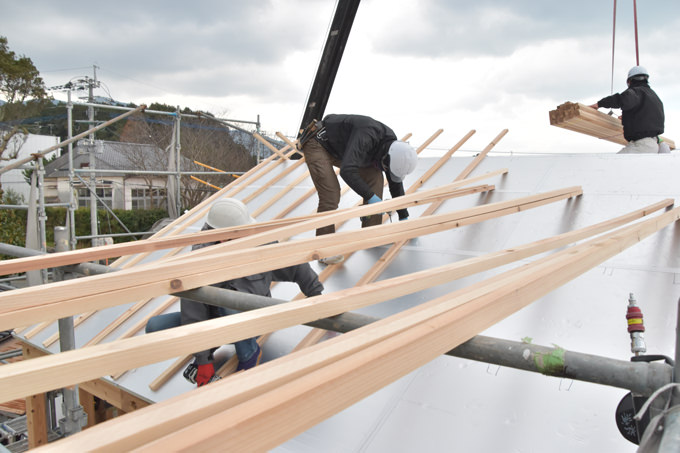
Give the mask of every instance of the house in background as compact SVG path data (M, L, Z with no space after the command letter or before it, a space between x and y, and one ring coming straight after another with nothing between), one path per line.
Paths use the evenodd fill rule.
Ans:
M10 155L17 151L16 159L18 160L26 158L33 154L49 148L59 143L59 137L47 135L28 134L23 138L16 136L10 141L6 155ZM10 189L23 197L24 203L29 203L30 185L26 180L22 169L14 169L0 175L0 181L4 190ZM47 154L46 158L51 157L56 151ZM13 161L5 162L3 161L0 166L10 163Z
M135 174L135 171L165 172L169 170L167 152L153 145L103 141L94 141L94 167L96 171L96 193L100 200L113 209L141 209L164 208L167 204L167 174ZM68 153L64 154L45 166L44 186L46 202L69 202L69 170ZM78 207L88 207L90 203L90 194L86 184L90 182L90 173L77 170L86 170L90 168L90 146L88 140L82 140L73 150L73 167L75 171L74 186ZM201 169L188 159L181 157L181 171L196 171Z

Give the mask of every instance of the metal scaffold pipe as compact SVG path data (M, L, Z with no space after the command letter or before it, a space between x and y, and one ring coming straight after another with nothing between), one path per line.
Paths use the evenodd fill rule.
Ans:
M16 168L22 165L45 155L50 152L68 145L69 144L79 140L99 130L107 127L114 123L123 119L137 112L145 109L146 105L142 105L132 110L103 123L84 132L57 144L49 147L44 150L34 154L30 157L16 161L1 168L0 169L0 175L8 171Z
M673 370L671 366L665 363L631 362L537 345L482 336L476 336L450 351L446 355L529 371L541 373L548 376L566 378L626 389L640 395L649 396L657 389L671 382ZM199 302L240 311L248 311L284 303L285 300L228 290L211 286L207 286L173 294L179 297L183 297ZM345 333L377 321L379 318L349 312L339 315L305 324L308 326L341 333ZM118 270L104 265L85 263L68 267L69 270L87 275L93 275ZM40 255L40 252L0 243L0 253L20 257Z

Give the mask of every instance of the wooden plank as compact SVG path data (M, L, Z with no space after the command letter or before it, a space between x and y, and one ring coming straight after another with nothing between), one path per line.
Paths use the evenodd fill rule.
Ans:
M288 155L287 157L282 151L275 147L268 141L263 138L260 134L254 133L253 136L259 141L263 144L275 154L279 156L282 160L284 160L288 159Z
M34 388L38 385L69 385L57 379L64 379L67 372L73 374L69 379L88 378L87 374L104 372L121 364L109 363L124 360L131 368L151 361L166 360L168 354L190 352L254 336L290 325L307 322L382 301L499 266L585 238L632 220L669 202L666 200L655 205L596 225L500 252L378 282L359 288L352 288L334 293L252 312L224 317L201 323L175 328L172 333L160 332L117 342L110 347L102 345L59 354L59 358L46 357L46 361L28 369L10 369L12 375L0 379L0 398L6 396L4 392L21 391L15 388L15 379L19 384ZM651 220L655 223L670 222L667 217L680 215L680 207ZM149 358L142 358L147 348L151 353ZM42 373L52 378L40 379ZM295 320L281 318L295 316ZM75 368L71 372L69 364Z
M159 305L145 317L140 320L119 336L117 339L118 340L131 337L137 333L140 330L145 327L148 322L150 318L161 314L166 311L169 307L175 303L179 299L176 297L170 297L169 299ZM113 380L117 380L128 371L124 371L119 373L118 373L111 376ZM88 343L86 346L91 344Z
M162 237L173 231L182 221L186 224L193 217L204 214L205 212L214 201L225 196L233 196L241 190L249 185L252 181L260 178L275 168L280 164L281 160L275 160L277 156L273 154L267 158L232 182L223 189L204 200L196 206L189 212L179 217L155 234L154 237ZM295 150L290 151L291 155ZM287 151L283 148L282 152Z
M122 388L101 379L98 379L78 384L80 388L96 396L101 399L106 401L113 406L127 413L150 405L149 402L128 392Z
M523 307L638 241L636 233L626 238L611 238L577 256L568 256L560 266L547 266L516 277L497 290L471 299L434 318L427 323L413 321L409 329L392 335L379 343L370 345L345 358L334 361L322 368L293 380L278 388L178 431L170 431L168 436L145 447L162 451L168 444L179 450L192 448L200 438L201 448L211 449L220 444L236 449L268 450L376 391L463 342ZM367 330L372 333L380 326L370 325ZM274 423L285 416L286 423ZM454 302L456 293L449 296Z
M193 358L193 354L187 354L175 360L172 365L165 370L156 378L149 384L149 388L154 392L159 390L168 380L178 372L186 367Z
M189 256L183 260L159 263L132 270L123 270L118 272L12 291L11 297L1 296L0 327L24 324L27 319L38 320L58 318L83 311L83 307L98 308L119 304L127 300L170 293L269 270L310 261L322 257L375 246L478 222L485 219L505 215L545 204L580 195L582 190L577 186L432 216L368 228L297 240L289 243L278 243L243 249L233 241L214 246L211 255ZM378 204L353 208L357 212ZM343 215L339 212L331 215Z
M245 197L242 201L247 204L255 198L260 195L264 192L270 187L288 175L293 172L303 164L304 164L304 158L301 158L273 177L259 188L249 195Z
M627 145L628 141L623 137L623 127L619 119L601 112L581 103L575 103L567 102L557 107L555 110L549 112L550 124L556 126L602 139L623 145ZM671 149L675 149L675 142L665 137L661 137L664 141L668 143Z
M46 401L46 393L40 393L26 397L26 407L28 446L32 449L47 444L47 432Z
M108 382L101 379L97 379L91 381L79 383L79 388L88 393L108 402L109 404L126 412L130 412L143 407L150 405L148 401L131 394L125 390ZM24 354L27 358L36 359L43 357L50 357L55 355L42 350L28 343L23 342Z
M293 353L313 345L321 341L325 335L326 335L327 331L323 329L313 328L290 352Z
M94 345L99 343L107 336L119 327L147 303L151 299L149 299L136 303L134 306L127 310L115 320L86 343L84 346ZM170 297L162 303L146 316L141 319L132 326L118 338L126 338L133 335L146 326L149 319L164 312L168 308L179 299L176 297Z
M87 422L83 429L89 428L95 425L96 418L95 409L95 397L90 393L79 387L78 391L79 399L79 403L82 407L87 417Z
M48 441L47 436L47 415L46 394L43 392L36 392L38 393L26 395L25 406L26 406L27 430L29 448L35 448L39 446L46 445ZM34 359L37 355L33 353L32 348L26 343L22 342L22 354L24 359ZM3 402L6 399L0 398Z
M56 443L55 447L77 450L82 446L126 450L145 446L163 451L163 445L169 438L150 444L164 434L175 433L185 435L174 446L175 451L186 447L186 437L199 440L202 448L211 449L213 439L236 424L250 440L246 448L250 450L267 450L289 437L337 411L448 350L537 298L621 251L678 218L678 208L668 213L579 246L573 247L425 304L377 322L303 351L267 363L246 374L198 390L190 395L182 395L97 428L97 434L85 432ZM287 405L294 401L283 418L280 413L276 424L265 417L285 400ZM223 442L236 450L242 445L236 440L228 442ZM180 429L194 426L190 437ZM262 445L259 436L274 444ZM262 427L256 434L251 430L256 424ZM307 407L312 400L314 408Z
M371 286L343 291L289 303L284 306L271 307L253 312L229 316L175 328L171 331L163 331L100 345L93 346L59 354L60 360L55 360L52 356L39 359L61 370L68 368L69 360L79 363L80 359L84 359L88 365L72 367L70 371L76 372L79 381L140 366L151 360L155 362L230 342L259 335L282 328L337 314L369 304L403 295L402 291L411 292L429 287L440 279L447 281L456 277L451 271L443 276L436 272L428 271L418 275L417 281L413 282L407 277L399 284L394 284L397 280L377 282ZM45 379L42 373L54 368L36 363L26 367L28 363L36 361L7 365L5 377L0 379L0 401L5 393L20 392L23 386L30 388L71 385L63 382L74 378L67 373ZM405 226L406 221L395 224L363 229L360 233L364 236L371 230L395 226ZM276 320L280 311L296 313L299 317L294 320L290 317ZM245 324L237 328L242 317L255 318L254 325ZM145 357L145 346L154 350L153 357ZM153 342L162 342L164 346L155 348ZM281 267L280 257L272 265ZM385 240L389 242L394 233L389 233ZM510 207L507 212L516 212L517 207ZM464 223L470 219L459 220L455 223ZM256 273L247 269L245 275ZM321 239L333 239L330 234ZM343 298L348 293L351 297ZM22 365L26 368L15 368ZM289 244L274 244L284 246ZM28 375L23 373L29 370Z
M191 252L192 257L214 254L216 250L225 250L225 246L231 250L270 243L276 241L285 241L291 236L333 223L339 223L362 216L408 207L438 202L444 199L455 197L470 191L458 189L474 182L506 173L507 169L500 169L475 178L471 178L431 189L370 205L362 205L347 209L310 214L305 222L299 222L297 228L293 224L285 225L281 228L252 236L252 240L248 240L244 237L230 242L211 247L207 247ZM484 185L470 187L474 191L492 190L492 186ZM169 259L164 262L183 260L187 255Z
M34 326L23 335L25 339L30 339L36 335L41 331L53 323L53 321L47 321Z
M287 185L284 189L277 191L277 193L266 202L259 207L251 213L252 217L257 218L260 214L264 212L287 194L291 189L296 187L309 177L309 171L307 170L299 176L292 182Z
M310 215L287 219L280 219L242 226L202 231L175 237L142 240L64 252L53 253L44 255L0 261L0 275L23 272L30 270L62 266L74 264L127 254L149 252L177 247L184 247L201 243L235 239L273 229L308 219Z

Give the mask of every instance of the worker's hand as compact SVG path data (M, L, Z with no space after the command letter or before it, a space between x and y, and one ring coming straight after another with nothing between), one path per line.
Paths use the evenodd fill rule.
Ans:
M368 205L382 201L377 195L373 194L371 198L366 202L366 205ZM362 223L362 224L369 221L372 216L373 215L370 215L366 216L361 216L360 219ZM377 214L372 214L382 216L382 212Z
M198 365L198 368L195 380L198 387L208 384L215 374L214 366L211 362L206 364Z
M599 107L598 103L596 103L589 106L590 107L597 110Z

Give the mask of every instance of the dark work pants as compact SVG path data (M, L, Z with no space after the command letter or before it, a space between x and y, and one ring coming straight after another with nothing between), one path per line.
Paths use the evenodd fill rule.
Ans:
M341 162L329 154L313 137L305 143L302 151L319 198L317 212L324 212L336 210L339 204L341 190L336 171L334 167L340 168ZM360 168L359 175L371 188L376 195L382 198L384 183L382 171L374 167ZM377 225L381 223L382 215L374 215L362 221L362 227ZM316 230L316 236L335 232L335 225L330 225Z

